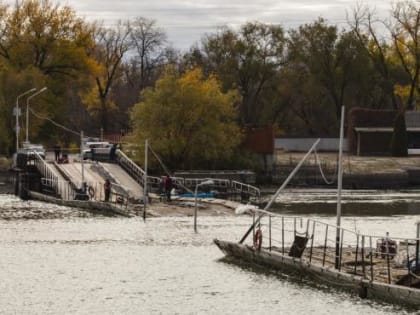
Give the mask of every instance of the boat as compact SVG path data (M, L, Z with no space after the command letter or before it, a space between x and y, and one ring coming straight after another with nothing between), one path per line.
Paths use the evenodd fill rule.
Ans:
M360 298L372 298L409 307L420 308L420 261L419 257L420 221L417 225L417 235L411 239L403 238L391 238L387 235L381 236L363 234L341 227L342 149L344 108L343 106L341 119L337 197L337 223L333 225L309 218L285 216L268 211L270 207L319 142L318 139L266 205L263 210L255 207L245 210L252 218L252 223L242 238L238 242L234 242L215 239L214 242L225 255L287 273L292 273L319 281L329 286L357 293Z

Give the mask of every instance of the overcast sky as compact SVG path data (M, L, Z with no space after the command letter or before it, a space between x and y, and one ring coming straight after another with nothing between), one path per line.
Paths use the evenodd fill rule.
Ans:
M286 28L294 27L314 20L321 16L333 24L345 27L346 23L346 11L350 11L361 0L240 0L110 0L72 0L60 1L54 0L58 3L70 5L82 16L89 20L103 20L106 25L114 25L118 19L125 19L140 16L157 20L158 25L164 29L168 36L169 40L175 48L184 50L189 48L193 43L198 42L204 34L214 32L218 26L226 25L236 27L248 21L258 21L268 23L280 24ZM380 16L387 16L391 6L391 2L387 0L364 0L371 7L375 7ZM15 3L15 0L9 0L8 2Z

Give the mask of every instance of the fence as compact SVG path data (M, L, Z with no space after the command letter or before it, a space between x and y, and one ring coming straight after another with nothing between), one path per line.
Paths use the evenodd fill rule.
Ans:
M249 197L254 197L255 201L259 201L261 196L260 189L254 186L236 181L227 179L207 178L191 178L175 177L171 177L171 178L176 188L183 190L187 188L194 190L196 186L202 183L211 180L212 184L205 186L212 189L219 190L219 195L223 195L225 193L231 196L235 194L246 195Z
M419 239L390 238L382 236L366 235L332 225L308 218L282 216L261 210L256 210L253 214L254 227L253 232L255 247L256 233L257 228L255 224L259 218L260 227L264 236L265 248L270 251L275 251L326 267L332 267L336 266L338 270L357 275L369 280L390 283L395 283L405 275L413 275L413 269L417 269L417 263L420 268L419 256ZM338 230L339 244L338 253L336 249L336 236Z

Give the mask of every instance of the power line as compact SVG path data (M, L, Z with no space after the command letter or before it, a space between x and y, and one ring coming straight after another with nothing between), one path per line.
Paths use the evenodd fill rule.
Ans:
M36 113L32 108L29 108L30 112L36 117L40 119L49 121L50 122L56 126L63 129L64 130L74 134L78 136L82 135L81 134L80 132L77 132L68 128L63 125L62 125L47 117L41 116L41 115Z

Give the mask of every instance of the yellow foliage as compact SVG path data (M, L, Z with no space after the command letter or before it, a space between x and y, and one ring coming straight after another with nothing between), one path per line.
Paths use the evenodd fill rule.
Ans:
M136 139L141 142L145 139L149 139L153 148L163 156L167 163L175 167L190 167L214 160L221 160L229 158L241 140L241 132L236 122L237 116L233 106L238 100L238 95L237 91L221 92L220 83L215 76L204 77L201 69L197 68L180 75L176 74L172 68L168 68L162 78L158 80L155 87L146 90L143 94L144 101L134 106L131 114Z

